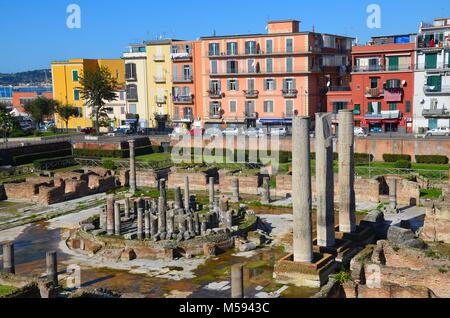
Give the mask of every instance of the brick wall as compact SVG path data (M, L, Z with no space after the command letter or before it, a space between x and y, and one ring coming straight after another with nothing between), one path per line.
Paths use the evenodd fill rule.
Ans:
M259 175L254 176L250 176L240 175L239 174L235 175L229 171L223 170L219 172L219 188L222 193L232 193L232 181L236 175L239 179L239 185L240 193L258 195L258 189L261 185L261 179Z

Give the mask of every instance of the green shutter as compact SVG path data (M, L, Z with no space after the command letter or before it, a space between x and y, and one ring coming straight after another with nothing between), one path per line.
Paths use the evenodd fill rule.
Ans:
M372 102L369 102L368 105L368 113L370 114L374 113L374 111L373 107Z
M390 58L389 56L389 61L388 70L391 71L395 71L399 70L399 57L397 56L391 56Z
M442 83L442 77L440 76L429 76L427 79L427 85L430 87L434 87L432 91L436 92L440 92L441 91Z
M407 113L411 112L411 103L412 102L408 101L406 103L406 111Z
M354 112L353 110L354 115L360 115L361 113L361 108L360 104L355 104L354 107Z
M436 69L437 67L437 53L431 53L425 55L425 69Z
M389 110L393 111L396 110L397 110L397 103L393 102L389 102L388 105L389 103Z

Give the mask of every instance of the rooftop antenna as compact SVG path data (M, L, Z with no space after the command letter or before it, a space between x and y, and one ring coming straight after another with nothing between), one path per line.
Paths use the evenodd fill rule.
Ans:
M266 23L265 30L268 31L269 29L270 16L268 14L266 18Z
M315 26L313 23L312 28L312 32L315 33Z
M214 28L213 33L213 37L216 37L216 30Z

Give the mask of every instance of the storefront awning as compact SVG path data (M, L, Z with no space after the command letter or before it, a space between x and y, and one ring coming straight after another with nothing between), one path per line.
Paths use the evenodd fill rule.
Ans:
M271 119L266 119L262 118L264 119L258 119L257 122L261 124L292 124L292 118L287 118L279 119L275 118Z

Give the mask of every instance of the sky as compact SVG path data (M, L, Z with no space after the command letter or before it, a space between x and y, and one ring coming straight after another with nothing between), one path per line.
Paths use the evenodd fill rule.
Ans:
M19 0L0 0L0 32L1 36L0 63L0 73L17 72L45 68L49 68L52 61L73 58L119 58L128 44L159 38L195 39L202 36L234 34L253 33L265 33L266 21L281 19L296 19L302 21L301 31L311 31L314 26L316 32L322 32L357 37L360 43L364 43L372 36L417 32L421 21L431 21L437 17L450 17L450 2L441 0L413 1L409 0L323 0L215 0ZM81 29L68 29L66 22L70 14L66 8L71 4L77 4L81 10ZM381 28L372 29L367 27L367 19L371 13L367 13L367 7L372 4L377 4L381 10Z

